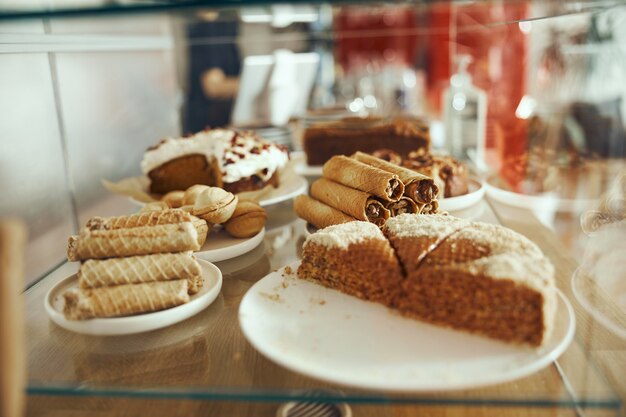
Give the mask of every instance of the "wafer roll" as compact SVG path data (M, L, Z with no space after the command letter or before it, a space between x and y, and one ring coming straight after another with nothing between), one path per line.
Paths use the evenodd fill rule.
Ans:
M100 317L112 317L125 316L161 310L179 305L189 301L187 280L168 281L123 285L90 289L73 289L64 293L64 316L70 320L81 320Z
M318 228L323 228L331 225L355 221L355 218L327 205L308 196L304 195L300 195L294 199L294 208L298 216Z
M333 157L324 164L323 169L323 176L328 179L373 195L387 201L396 201L400 199L404 191L404 186L398 176L394 174L363 163L351 158L342 155Z
M368 154L360 152L356 152L352 157L358 161L396 175L404 184L404 195L412 199L417 203L429 204L438 195L439 190L433 179L429 177L404 167L396 165Z
M424 205L419 205L413 200L407 197L403 197L396 202L390 202L386 204L386 208L390 211L390 216L394 217L398 215L407 213L410 214L418 214L423 206Z
M196 293L198 280L202 273L200 265L192 256L191 252L158 254L101 260L87 260L81 265L78 275L80 288L94 288L108 286L183 279L188 280L190 294Z
M125 216L102 218L104 217L94 217L87 221L86 227L91 230L110 230L126 228L131 228L147 226L152 226L166 224L172 224L184 222L190 222L192 219L189 213L176 209L167 209L169 210L158 211L140 212L136 214Z
M390 217L390 211L386 209L384 205L370 194L354 189L324 178L320 178L311 185L310 191L310 195L317 200L343 212L359 220L368 221L380 226Z
M70 236L68 244L68 259L72 261L153 254L158 253L179 252L199 249L197 232L191 221L183 223L109 230L91 230L83 227L79 236Z
M420 214L435 214L439 213L439 207L438 200L434 199L436 200L433 200L429 203L422 206L420 210Z

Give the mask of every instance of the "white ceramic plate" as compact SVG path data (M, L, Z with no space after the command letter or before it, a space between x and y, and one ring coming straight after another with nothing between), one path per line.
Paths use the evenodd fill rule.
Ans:
M556 192L548 192L541 194L533 195L517 193L503 188L502 180L495 173L487 178L485 185L487 195L494 200L506 205L540 211L547 211L552 212L556 211L571 212L577 213L594 206L598 201L595 199L568 199L560 197Z
M243 198L258 198L259 204L263 207L270 206L281 202L290 200L299 195L307 192L308 186L307 179L299 175L295 175L293 171L281 173L280 182L280 186L277 188L268 187L266 191L264 190L256 192L247 192L243 193ZM131 202L139 207L143 207L145 203L132 197L128 197Z
M463 210L476 204L482 199L485 193L485 187L484 183L474 178L470 178L468 186L468 193L460 196L439 199L439 210L451 212Z
M281 175L281 182L279 188L271 189L260 198L259 205L265 207L292 199L299 195L307 192L308 188L308 183L306 179L299 175L294 175L293 172L290 174Z
M574 334L575 322L572 307L565 297L559 292L555 332L545 346L539 349L511 345L466 333L438 327L402 317L381 305L361 300L307 281L299 280L295 275L299 262L289 265L293 273L287 274L284 268L268 275L256 283L245 295L240 305L239 318L241 328L248 341L267 358L291 370L322 380L360 388L394 392L409 392L473 388L517 379L542 369L560 356L571 342Z
M216 298L221 290L222 280L222 275L219 269L211 263L199 260L202 269L204 284L200 291L190 297L191 299L188 303L164 310L156 312L116 318L100 318L85 320L67 320L63 314L64 301L62 295L66 290L77 287L78 280L75 274L62 280L49 290L44 301L46 311L51 319L57 324L65 329L79 333L102 336L131 334L144 332L166 327L184 320L198 313L210 305Z
M217 262L237 257L251 251L259 245L263 240L265 233L265 227L258 234L250 238L235 238L231 236L223 229L212 230L206 239L205 243L199 251L195 252L195 257L211 262Z

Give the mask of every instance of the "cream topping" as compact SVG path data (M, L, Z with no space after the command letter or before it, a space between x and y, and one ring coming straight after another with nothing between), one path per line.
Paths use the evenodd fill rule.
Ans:
M311 243L316 244L321 246L347 249L352 244L363 242L367 240L385 240L383 233L375 224L362 221L353 221L351 222L330 226L316 232L308 237L305 242L305 246Z
M469 224L467 221L448 215L427 215L401 214L386 221L384 229L392 235L399 237L415 237L419 236L440 237L446 236Z
M214 129L200 132L190 137L184 138L168 138L162 141L157 147L146 152L141 163L142 172L146 174L168 161L187 155L196 154L204 155L210 161L215 157L223 177L224 182L231 183L255 175L266 181L278 170L286 165L288 161L288 153L276 145L261 139L252 132L237 132L227 129Z

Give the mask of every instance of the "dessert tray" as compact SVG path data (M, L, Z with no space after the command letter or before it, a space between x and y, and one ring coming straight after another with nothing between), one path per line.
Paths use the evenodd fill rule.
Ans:
M265 235L265 228L251 238L237 238L230 236L223 228L211 230L204 244L200 250L194 253L197 258L211 262L217 262L237 257L251 251L261 244Z
M292 170L284 171L280 176L280 186L276 188L268 186L261 190L257 191L239 193L238 197L257 201L260 206L265 207L289 200L307 191L308 185L307 181L304 177L295 174ZM117 194L128 196L131 202L141 207L148 202L157 201L153 196L148 193L149 179L144 176L136 176L123 179L117 182L111 182L103 179L102 182L105 188L110 191Z
M402 317L381 305L364 301L307 281L299 280L295 275L300 262L297 262L266 276L251 287L242 300L239 311L239 322L245 337L259 352L271 360L289 369L317 379L354 387L392 392L411 392L473 388L518 379L544 368L561 355L572 341L575 329L575 318L569 301L559 291L555 330L545 345L538 349L507 344L462 332L438 327Z
M132 316L111 318L98 318L86 320L67 320L63 313L64 302L62 294L67 290L77 287L78 281L76 274L70 276L60 281L49 290L44 300L45 309L50 318L58 325L68 330L84 334L104 336L113 335L121 335L145 332L169 326L193 316L208 307L217 297L220 292L222 284L222 275L219 269L211 263L199 260L202 269L204 284L199 292L191 296L189 302L166 310Z

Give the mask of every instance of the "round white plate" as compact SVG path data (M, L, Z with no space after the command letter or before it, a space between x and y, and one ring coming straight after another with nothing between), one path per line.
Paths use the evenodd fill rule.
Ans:
M456 211L463 210L476 204L482 199L485 193L485 187L484 183L471 177L468 184L468 193L460 196L439 199L439 210L451 212Z
M255 198L256 193L260 194L258 202L260 206L265 207L269 206L292 199L298 195L306 193L308 189L308 182L305 178L291 171L282 173L280 179L280 185L278 188L268 187L267 191L251 192L244 192L243 194L245 198ZM142 207L147 203L138 200L132 197L128 197L130 201L137 206Z
M539 211L547 211L552 212L556 211L577 213L595 205L598 201L594 199L568 199L560 197L556 192L549 192L535 195L523 194L507 190L501 187L501 180L495 173L486 179L485 186L487 195L494 200L506 205Z
M199 251L195 252L195 257L211 262L217 262L237 257L251 251L259 245L263 240L265 233L265 227L256 235L250 238L235 238L229 235L225 230L220 228L211 231L207 237L205 243Z
M222 275L219 269L211 263L199 260L202 269L204 284L199 292L191 296L189 302L172 308L156 312L116 318L98 318L86 320L67 320L63 314L64 301L62 294L67 290L77 287L78 280L75 274L62 280L49 290L44 301L46 311L51 319L57 324L65 329L79 333L104 336L113 335L121 335L145 332L169 326L184 320L198 313L210 305L216 298L221 290L222 282Z
M295 198L298 195L306 193L308 189L308 183L306 179L299 175L294 175L293 172L290 174L281 175L281 182L279 187L274 189L273 188L263 195L259 201L259 205L265 207Z
M545 346L539 349L506 344L486 338L431 325L405 318L381 305L361 300L307 281L299 280L295 274L299 261L289 266L293 272L289 275L284 268L268 275L251 287L242 300L239 311L240 326L247 339L258 351L271 360L291 370L322 380L360 388L397 392L445 390L473 388L517 379L542 369L560 356L573 339L575 322L572 306L559 291L555 330Z

